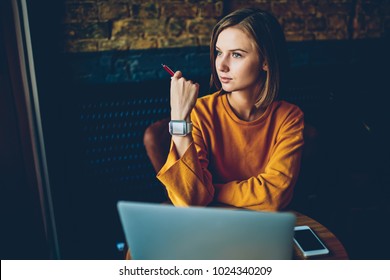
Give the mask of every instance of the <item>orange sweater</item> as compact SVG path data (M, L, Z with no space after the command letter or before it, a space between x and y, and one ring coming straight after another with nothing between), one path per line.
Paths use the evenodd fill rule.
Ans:
M177 206L200 205L207 205L212 201L255 210L279 210L287 206L293 196L293 189L299 172L302 147L304 122L302 111L296 106L283 101L274 101L260 118L254 121L248 122L239 119L232 110L227 100L227 95L218 93L199 98L191 114L191 120L193 124L193 141L181 158L178 158L173 142L166 162L157 175L158 179L165 185L172 203Z

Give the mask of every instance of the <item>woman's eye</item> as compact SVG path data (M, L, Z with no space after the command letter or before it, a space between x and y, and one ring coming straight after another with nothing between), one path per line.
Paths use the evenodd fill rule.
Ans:
M223 53L222 52L217 50L216 51L216 55L219 56Z
M237 58L241 58L242 57L241 54L237 53L232 53L232 57Z

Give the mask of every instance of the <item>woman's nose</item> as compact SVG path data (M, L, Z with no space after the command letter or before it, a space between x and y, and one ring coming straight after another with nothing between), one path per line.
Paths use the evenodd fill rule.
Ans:
M229 65L226 57L224 56L219 56L217 60L217 69L222 72L228 72L229 70Z

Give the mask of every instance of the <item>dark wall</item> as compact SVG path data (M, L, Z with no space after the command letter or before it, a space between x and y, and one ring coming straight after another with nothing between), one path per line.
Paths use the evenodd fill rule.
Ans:
M31 145L27 106L21 81L21 76L13 18L13 15L9 1L1 1L0 6L0 176L1 204L0 259L47 259L52 257L45 229L35 173L35 164L33 158L33 149Z

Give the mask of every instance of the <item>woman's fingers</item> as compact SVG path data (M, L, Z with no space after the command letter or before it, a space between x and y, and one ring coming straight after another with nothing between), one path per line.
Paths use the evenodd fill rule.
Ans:
M182 72L180 71L176 71L174 74L173 78L177 78L178 79L182 77Z
M172 119L187 119L193 108L196 102L198 96L199 84L193 82L193 81L185 79L180 71L177 71L172 78L171 85L171 115Z

